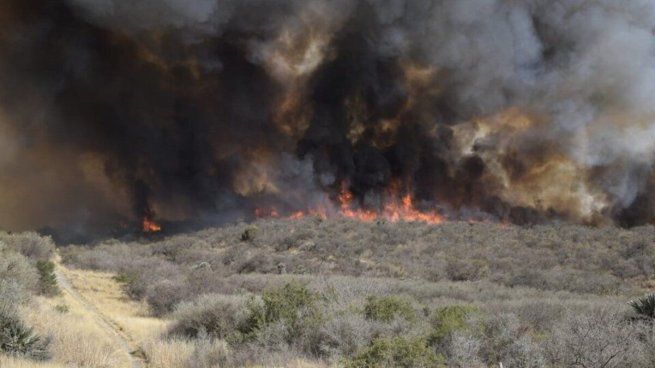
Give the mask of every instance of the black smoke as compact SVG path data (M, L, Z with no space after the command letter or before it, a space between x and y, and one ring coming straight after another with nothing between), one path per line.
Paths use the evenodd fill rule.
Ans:
M401 193L412 193L421 207L436 208L453 218L479 216L522 223L559 219L588 223L642 224L652 221L650 186L655 145L650 97L655 97L655 40L655 9L646 2L635 0L618 9L611 1L580 2L516 1L381 1L290 1L153 0L138 3L119 0L5 0L0 7L0 150L0 226L12 230L49 227L66 234L97 235L131 230L145 218L171 223L206 224L251 217L257 207L275 208L285 213L308 209L327 197L333 201L345 184L362 207L377 208L388 187L400 183Z

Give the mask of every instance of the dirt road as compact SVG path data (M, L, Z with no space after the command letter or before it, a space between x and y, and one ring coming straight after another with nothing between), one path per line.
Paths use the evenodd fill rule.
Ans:
M124 331L119 325L110 318L104 314L74 288L71 283L66 277L62 270L65 269L57 256L56 264L57 266L55 271L58 283L63 292L67 294L78 302L93 316L93 320L112 338L121 349L125 351L130 358L132 368L141 368L145 366L142 352L133 340Z

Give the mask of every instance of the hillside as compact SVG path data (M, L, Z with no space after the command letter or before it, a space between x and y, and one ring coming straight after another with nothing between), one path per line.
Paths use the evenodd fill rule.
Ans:
M252 274L337 275L421 280L426 282L457 281L486 282L509 287L523 286L543 290L601 294L614 294L635 291L653 275L655 264L655 227L649 226L627 230L614 227L595 228L564 224L527 227L490 223L451 222L437 226L418 223L365 222L353 220L323 220L318 217L294 220L264 220L251 224L244 223L151 241L131 242L109 241L90 247L68 247L64 252L65 262L87 268L109 270L134 276L140 276L139 269L147 269L149 280L143 280L151 287L165 280L191 282L188 278L190 269L201 270L218 285L224 278L236 275ZM137 294L146 290L136 282L132 286Z
M133 299L147 301L152 314L177 320L167 339L191 338L199 341L226 340L229 353L220 360L225 366L287 364L298 357L327 364L358 366L357 357L366 360L368 349L380 349L385 342L411 350L426 348L435 353L433 363L415 361L408 366L440 364L465 367L495 365L502 362L507 366L565 366L573 359L607 359L607 351L595 351L593 345L605 342L624 352L611 359L621 366L642 366L644 345L625 339L636 332L627 302L650 290L655 262L655 228L649 226L627 230L613 227L595 228L571 225L543 225L530 228L490 223L447 223L438 226L415 223L368 222L307 218L295 220L264 220L251 224L243 223L150 241L128 242L110 241L90 247L74 246L63 249L64 260L70 266L116 273ZM276 306L295 310L299 314L288 320L270 310ZM578 343L585 356L566 347ZM594 330L586 334L574 326L588 326ZM589 333L608 341L585 340ZM263 321L251 321L263 309ZM379 308L389 315L375 316Z
M38 296L20 307L21 315L41 334L54 336L53 353L47 367L68 364L93 367L117 367L119 363L62 361L60 334L79 323L82 314L98 322L87 325L110 331L108 343L116 342L114 359L125 359L127 366L161 367L300 367L335 366L358 367L492 367L501 363L509 367L567 367L582 361L587 367L643 367L653 365L655 341L649 320L636 313L627 303L650 291L654 283L655 249L655 228L650 226L631 229L555 225L526 227L488 223L447 223L440 225L307 218L294 220L264 220L249 224L242 223L164 238L125 242L113 240L91 245L60 247L63 264L58 266L63 297ZM50 312L61 303L71 310L54 320L62 329L41 326L37 314ZM5 364L31 367L26 360L4 357ZM91 334L87 340L98 343L103 340ZM2 241L12 244L12 235Z

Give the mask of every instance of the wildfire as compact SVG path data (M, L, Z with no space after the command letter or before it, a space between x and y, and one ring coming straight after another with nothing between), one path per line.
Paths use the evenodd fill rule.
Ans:
M316 217L324 219L331 217L344 217L366 222L370 222L380 220L384 220L392 222L421 222L431 224L440 224L444 222L444 217L436 211L420 211L415 207L413 198L411 194L400 195L399 186L395 184L391 185L386 191L383 206L378 210L364 208L355 202L355 196L348 188L348 186L344 183L336 199L337 204L329 206L321 205L309 210L303 211L297 211L283 217L291 219L300 219L306 217ZM266 218L270 217L277 218L281 217L278 211L274 209L263 209L259 208L254 211L257 218Z
M255 210L255 214L256 218L268 218L273 217L271 218L276 218L280 217L279 213L276 209L272 208L256 208Z
M409 222L422 222L430 224L439 224L443 223L444 219L442 215L433 211L423 212L415 208L411 194L399 195L398 185L393 184L387 190L385 202L381 211L376 211L368 209L355 208L352 203L353 195L344 185L339 196L341 207L341 214L346 217L364 221L374 221L382 219L392 222L398 222L402 221Z
M152 220L148 218L144 218L142 222L142 231L145 233L156 233L161 231L162 230L161 226Z

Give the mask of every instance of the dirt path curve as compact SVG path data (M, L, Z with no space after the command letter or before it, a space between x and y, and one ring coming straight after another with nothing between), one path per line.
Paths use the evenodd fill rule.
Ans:
M55 261L56 267L55 272L58 283L63 292L67 294L81 304L94 318L94 319L103 330L107 332L108 336L114 338L118 346L127 353L131 360L131 364L132 368L143 368L145 364L141 350L131 338L123 330L119 325L110 318L104 314L74 288L62 271L64 267L60 261L58 254Z

